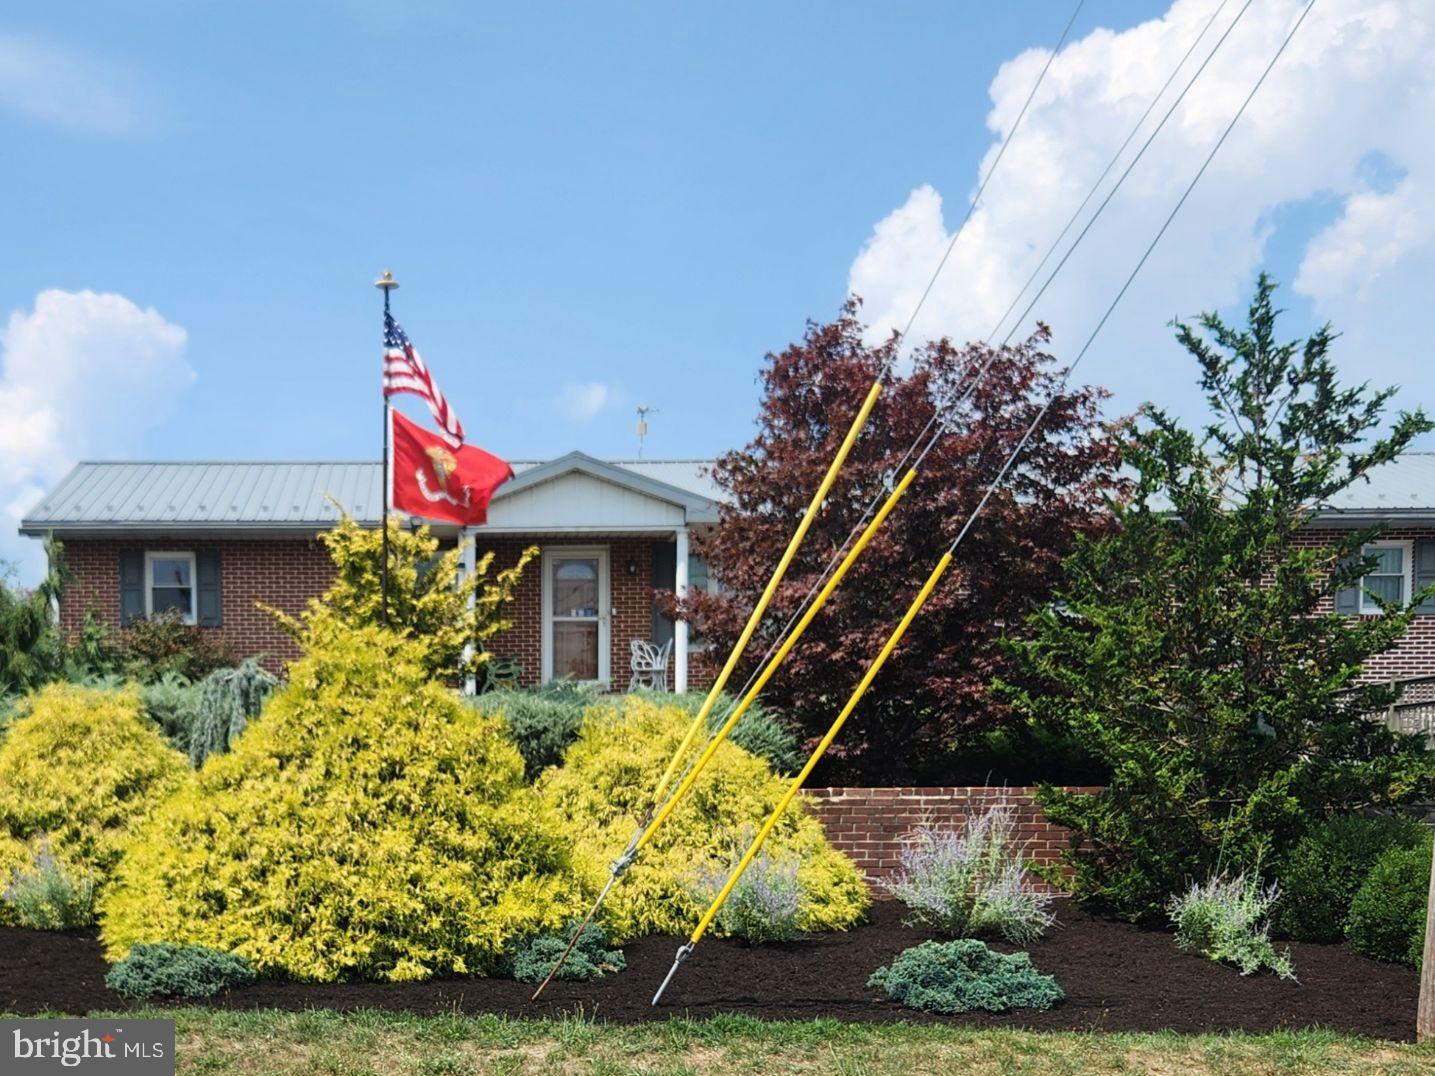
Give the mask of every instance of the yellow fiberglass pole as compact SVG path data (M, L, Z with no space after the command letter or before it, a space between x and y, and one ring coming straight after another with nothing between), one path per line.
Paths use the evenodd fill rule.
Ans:
M739 880L838 734L928 599L952 561L953 553L949 551L942 556L822 739L818 744L802 769L794 778L722 888L690 934L688 942L680 948L670 971L651 1002L657 1004L677 969L690 953L709 928Z
M654 805L661 800L674 776L681 761L706 725L715 704L730 678L792 561L864 426L882 389L882 384L879 378L873 384L805 512L773 574L747 621L724 666L712 685L703 704L654 789L651 800Z
M634 847L635 852L643 849L690 789L714 754L753 703L836 589L889 516L917 476L917 468L911 468L900 480L780 647L773 655L739 703L731 712L678 786L645 828Z
M713 708L762 617L838 474L861 432L882 389L881 379L874 381L784 553L732 651L653 792L647 811L622 854L610 866L610 877L588 914L580 923L564 951L531 997L535 1001L556 975L615 883L691 784L691 780L702 767L697 765L656 818L654 814L680 763L706 725ZM913 467L889 498L887 503L809 613L814 614L833 589L916 475ZM744 705L724 726L720 736L725 737L755 695L756 689L745 697ZM795 634L784 648L767 666L773 671L795 641ZM698 762L704 766L720 737ZM798 627L798 634L810 621L810 616Z

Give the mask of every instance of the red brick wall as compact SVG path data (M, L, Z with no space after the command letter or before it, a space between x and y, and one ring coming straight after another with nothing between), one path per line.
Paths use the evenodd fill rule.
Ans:
M1068 831L1047 821L1034 799L1034 787L994 787L814 788L806 792L807 800L832 843L852 859L870 881L890 876L898 866L903 837L919 824L928 823L943 827L957 827L968 817L998 803L1008 803L1016 809L1019 835L1026 847L1024 858L1040 865L1055 861L1059 852L1069 845ZM1072 791L1096 793L1100 787L1078 787Z
M1415 617L1405 635L1396 646L1367 662L1362 679L1381 681L1435 675L1435 615L1422 614ZM1435 538L1435 529L1391 528L1380 536L1380 541L1410 541ZM1317 546L1330 542L1338 532L1331 530L1309 530L1302 536L1308 545ZM1332 606L1331 600L1327 600L1322 611L1329 612Z
M71 540L64 542L65 561L73 577L61 605L61 626L69 635L77 632L91 608L114 630L119 630L119 553L125 550L220 551L221 627L199 629L230 646L237 658L265 653L265 664L276 670L298 654L296 648L271 615L256 608L256 602L263 601L293 615L302 611L308 599L324 592L333 576L332 566L324 549L313 539L265 539L203 540L175 538L146 540Z

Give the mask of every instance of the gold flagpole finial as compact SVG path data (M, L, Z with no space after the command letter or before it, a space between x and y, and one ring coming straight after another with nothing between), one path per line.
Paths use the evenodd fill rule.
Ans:
M399 283L393 278L391 271L385 269L380 279L374 282L374 287L384 290L386 294L391 290L400 287Z

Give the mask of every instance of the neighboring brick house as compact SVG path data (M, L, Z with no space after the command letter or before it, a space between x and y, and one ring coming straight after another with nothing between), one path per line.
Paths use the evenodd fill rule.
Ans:
M296 614L332 580L331 564L317 537L339 517L331 497L363 524L377 525L382 505L379 463L203 462L81 462L22 520L21 533L60 539L72 578L60 607L61 625L73 636L90 610L116 631L138 616L171 607L241 656L262 653L275 666L295 655L293 643L257 602ZM631 640L673 644L667 682L678 690L702 685L701 647L683 622L665 619L655 605L655 591L707 585L706 565L689 554L690 536L717 523L717 492L706 476L706 460L600 461L575 451L553 461L516 461L515 476L494 495L486 526L469 529L470 557L493 550L496 568L515 563L524 547L537 544L543 552L526 572L509 614L514 626L491 641L493 652L519 660L525 684L561 677L627 687ZM433 530L450 545L461 537L458 527L438 524Z
M1356 483L1323 507L1307 536L1313 545L1329 540L1329 531L1350 531L1381 523L1384 532L1366 548L1381 561L1376 571L1366 578L1364 586L1339 592L1332 603L1336 611L1351 615L1381 615L1372 594L1403 604L1435 581L1435 452L1411 452L1371 472L1369 480ZM1435 599L1427 599L1420 604L1411 626L1397 646L1367 662L1366 679L1389 681L1435 676Z

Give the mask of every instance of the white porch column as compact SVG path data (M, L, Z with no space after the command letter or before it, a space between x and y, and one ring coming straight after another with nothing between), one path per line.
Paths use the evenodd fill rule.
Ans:
M680 617L675 620L673 649L674 691L682 694L688 690L688 658L689 626L686 620ZM689 531L684 527L676 531L675 572L675 593L680 600L686 598L688 586Z
M463 554L463 574L465 581L471 579L476 570L476 541L474 532L470 529L460 530L460 542L468 541ZM476 677L468 674L464 681L464 695L476 695ZM465 664L474 657L474 643L470 640L463 649L463 659ZM470 592L468 599L468 608L471 612L476 607L476 593Z

